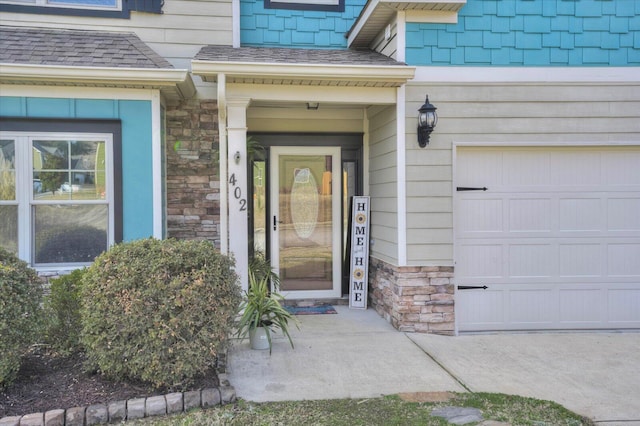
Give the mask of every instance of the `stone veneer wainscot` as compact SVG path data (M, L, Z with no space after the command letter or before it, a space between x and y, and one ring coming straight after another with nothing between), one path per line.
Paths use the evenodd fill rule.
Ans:
M453 267L445 266L418 266L400 267L392 265L378 259L371 258L369 270L369 299L373 308L399 331L429 333L445 335L453 335L455 331Z

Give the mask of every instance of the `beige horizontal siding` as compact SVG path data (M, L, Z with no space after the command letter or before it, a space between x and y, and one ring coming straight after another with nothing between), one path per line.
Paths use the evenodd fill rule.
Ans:
M371 256L397 265L398 252L397 209L397 172L396 135L396 111L395 107L376 108L368 110L369 133L369 194L371 198L371 237L374 243L370 251Z
M386 56L397 60L397 20L395 20L390 24L390 37L387 39L385 36L385 28L375 37L370 46L371 50L373 50Z
M410 83L407 87L406 117L407 209L407 255L409 265L453 265L453 144L554 144L563 143L575 145L590 144L640 143L640 85L567 83L539 84L449 84ZM428 146L422 149L417 146L416 121L417 110L424 102L425 93L429 93L429 99L438 109L439 121Z
M2 24L5 25L85 30L129 32L133 32L152 48L176 67L183 68L203 45L211 44L232 45L232 0L204 1L165 0L162 14L155 14L132 12L129 19L80 17L37 14L11 13L2 13Z

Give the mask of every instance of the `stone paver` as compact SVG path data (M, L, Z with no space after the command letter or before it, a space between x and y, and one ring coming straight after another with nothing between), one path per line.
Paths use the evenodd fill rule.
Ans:
M65 426L65 409L55 409L57 410L52 410L45 412L44 422L45 426Z
M155 416L164 415L167 413L166 401L164 395L158 396L150 397L146 399L146 406L145 413L147 417L151 416Z
M139 419L144 418L145 410L145 398L138 398L136 399L131 399L127 401L127 419Z
M66 418L65 423L66 426L84 426L85 412L86 407L72 407L74 408L67 409L65 414Z
M20 426L43 426L44 424L44 413L32 413L30 414L24 415L20 420Z
M11 416L9 417L0 418L0 426L19 426L21 416Z
M95 404L87 407L85 415L85 425L89 426L108 422L108 415L107 406L102 404Z
M110 422L119 422L125 420L127 412L126 407L126 401L115 401L108 404L108 416Z
M201 396L201 404L203 408L208 408L220 405L220 393L218 389L212 388L202 389Z
M437 417L441 417L451 424L459 425L463 425L475 422L479 422L483 420L482 412L479 409L467 407L461 407L449 406L436 409L432 411L431 415Z
M184 411L187 411L191 409L200 407L201 401L201 396L200 391L189 391L184 393Z
M179 413L183 411L183 395L180 391L176 393L172 393L165 396L167 407L167 414Z

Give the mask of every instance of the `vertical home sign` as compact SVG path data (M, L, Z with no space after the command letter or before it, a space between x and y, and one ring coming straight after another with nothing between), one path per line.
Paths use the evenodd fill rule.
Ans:
M369 215L370 210L369 203L370 199L366 196L354 196L352 199L351 259L350 260L350 293L349 304L350 308L367 309L368 267L370 222Z

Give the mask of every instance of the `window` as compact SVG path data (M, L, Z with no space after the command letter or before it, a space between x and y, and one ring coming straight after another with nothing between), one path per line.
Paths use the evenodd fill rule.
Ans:
M0 12L5 12L28 13L62 15L99 17L106 18L122 18L126 19L130 17L130 12L134 11L161 14L162 12L163 0L132 1L116 0L0 0Z
M89 264L98 255L119 239L116 234L116 204L114 162L114 135L110 133L64 133L12 132L0 132L0 245L16 253L34 267Z
M44 7L68 7L75 8L98 9L105 9L122 10L122 4L121 0L3 0L3 3L11 3Z
M345 4L344 0L264 0L264 5L265 9L281 9L304 10L324 11L343 12L345 11Z

